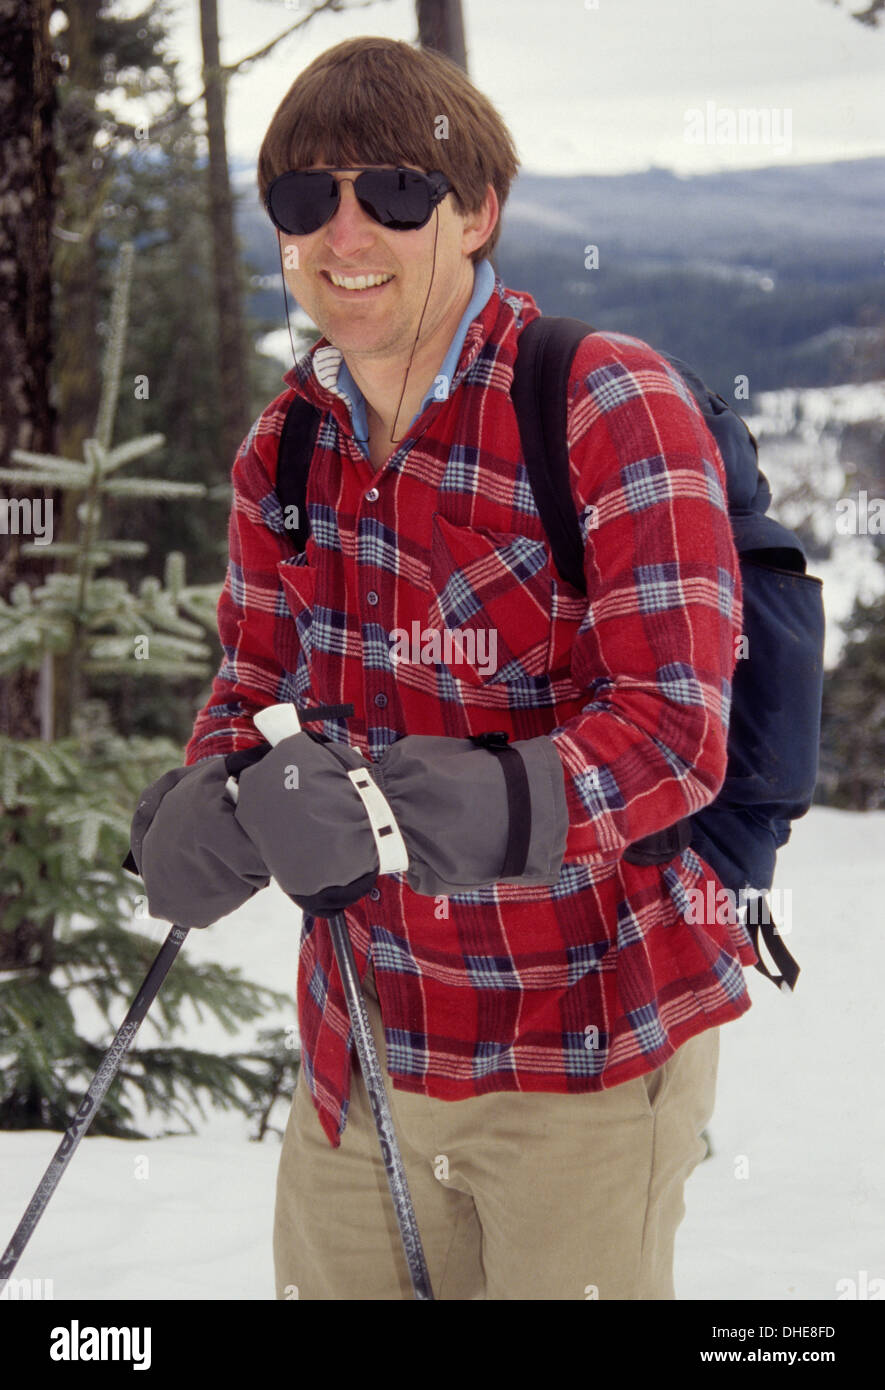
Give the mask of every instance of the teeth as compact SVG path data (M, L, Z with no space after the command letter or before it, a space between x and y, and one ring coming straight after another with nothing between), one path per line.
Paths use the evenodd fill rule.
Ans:
M350 290L361 290L386 283L393 278L391 274L350 277L346 277L330 273L330 278L335 285Z

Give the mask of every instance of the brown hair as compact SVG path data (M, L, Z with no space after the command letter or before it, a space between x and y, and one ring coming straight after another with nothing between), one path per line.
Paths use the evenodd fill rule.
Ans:
M479 210L491 182L502 210L519 165L513 138L493 104L472 84L461 68L443 55L396 40L363 36L339 43L318 56L299 75L275 111L258 156L258 184L262 204L270 181L282 172L319 163L344 167L379 164L405 164L428 171L438 169L448 177L456 210L462 215ZM470 254L474 264L492 253L500 233L500 217L485 243Z

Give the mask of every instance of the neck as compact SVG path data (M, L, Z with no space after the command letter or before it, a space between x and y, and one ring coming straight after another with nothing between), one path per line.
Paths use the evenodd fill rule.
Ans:
M430 303L421 328L421 337L411 356L417 321L407 348L384 359L344 355L348 367L366 402L367 420L371 436L384 448L394 447L393 435L402 438L436 377L458 325L473 292L474 275L472 263L468 263L464 279L439 318L428 327L428 316L434 308ZM404 394L403 383L408 368Z

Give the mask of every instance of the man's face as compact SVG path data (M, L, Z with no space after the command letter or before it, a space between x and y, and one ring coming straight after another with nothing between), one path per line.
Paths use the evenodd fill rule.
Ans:
M499 207L491 187L481 212L460 217L454 208L451 194L441 200L424 226L408 232L385 228L360 207L352 182L360 171L356 168L332 173L338 183L340 201L332 218L315 232L300 236L280 232L285 279L294 297L324 335L350 359L400 359L411 352L433 273L433 283L421 329L421 341L428 339L455 303L472 290L473 266L468 254L483 244L490 232L488 198L492 198L492 227ZM383 285L362 289L336 285L335 279L371 276L391 276ZM437 238L435 266L433 252L435 234ZM316 162L311 169L328 167ZM298 255L286 255L291 246Z

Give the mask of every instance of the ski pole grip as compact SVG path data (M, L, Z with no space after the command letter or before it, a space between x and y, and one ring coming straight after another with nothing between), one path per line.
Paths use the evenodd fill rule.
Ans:
M261 709L253 718L254 725L270 744L275 746L286 738L301 731L301 723L295 705L291 703L281 703Z
M254 716L253 723L258 730L273 747L284 739L301 731L301 724L295 705L290 703L280 703L261 710ZM232 776L227 779L225 790L228 797L236 805L238 798L238 783L236 778Z

